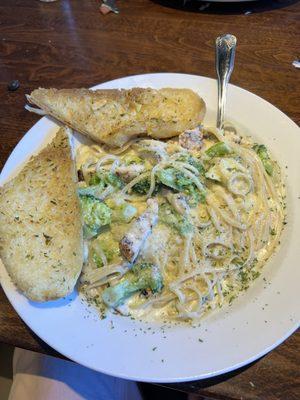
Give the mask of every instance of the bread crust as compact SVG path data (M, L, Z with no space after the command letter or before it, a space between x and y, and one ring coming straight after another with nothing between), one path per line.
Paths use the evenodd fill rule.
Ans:
M79 200L76 193L76 185L77 179L68 136L65 129L60 129L51 143L29 161L17 176L0 188L0 256L8 272L16 286L30 299L36 301L42 301L53 300L67 295L73 290L82 268L83 260L83 250L82 227Z
M206 109L203 99L190 89L163 88L158 90L154 89L135 88L128 90L102 89L93 91L88 89L46 89L40 88L33 91L27 98L29 102L38 106L48 114L70 127L87 136L97 142L106 144L115 147L120 147L137 135L149 136L156 139L166 139L178 135L188 129L193 129L203 121Z

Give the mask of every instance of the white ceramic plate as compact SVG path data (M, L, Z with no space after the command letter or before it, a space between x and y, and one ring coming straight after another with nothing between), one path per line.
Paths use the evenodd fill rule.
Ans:
M251 288L230 306L225 307L206 318L199 327L147 324L124 317L112 315L103 320L99 319L96 312L85 304L76 292L62 300L41 304L30 302L15 289L2 264L0 270L1 283L10 301L22 319L39 337L63 355L90 368L115 376L141 381L160 382L177 382L211 377L240 367L262 356L285 340L298 327L300 304L299 298L300 264L300 178L300 132L294 122L273 106L257 96L230 84L227 114L227 118L268 146L287 174L288 210L288 224L283 235L281 246L266 266L261 277L256 280ZM208 109L205 124L214 124L217 105L216 82L208 78L197 76L167 73L132 76L101 84L100 88L161 87L188 87L199 93L205 99ZM30 129L13 151L1 174L1 184L11 176L29 156L49 140L58 127L47 118L43 118Z

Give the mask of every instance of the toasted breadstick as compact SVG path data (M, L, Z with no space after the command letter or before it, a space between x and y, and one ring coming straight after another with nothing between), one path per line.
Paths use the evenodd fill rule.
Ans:
M98 90L94 91L86 89L44 89L40 88L32 92L27 98L29 102L39 107L47 114L55 118L70 127L100 143L104 143L110 146L120 147L134 137L139 135L152 137L158 139L164 139L177 136L185 130L194 128L202 122L205 114L205 103L196 93L188 89L181 89L165 88L161 90L136 88L129 90ZM34 110L29 106L30 111Z
M0 188L0 256L9 274L16 285L29 299L37 301L45 301L63 297L72 291L82 268L83 260L82 232L79 201L76 192L76 175L68 137L64 129L61 129L52 142L28 162L20 173L13 179Z

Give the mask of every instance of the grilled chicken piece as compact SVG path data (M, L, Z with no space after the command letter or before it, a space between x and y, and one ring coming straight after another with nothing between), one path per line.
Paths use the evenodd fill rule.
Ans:
M193 150L195 151L200 150L203 144L202 139L203 139L203 135L201 129L201 127L198 127L192 130L187 130L179 135L179 144L183 147L189 150Z
M145 242L152 231L152 228L157 224L158 218L158 205L157 201L153 199L149 199L147 202L148 207L146 211L137 218L131 225L130 229L124 236L120 242L120 250L123 257L130 262L134 262L138 255Z

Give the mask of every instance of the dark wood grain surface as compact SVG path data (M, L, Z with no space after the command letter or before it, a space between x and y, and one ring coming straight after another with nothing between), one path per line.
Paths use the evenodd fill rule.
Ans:
M182 10L183 1L118 0L120 15L110 14L104 17L98 12L99 2L95 0L60 0L54 3L43 3L36 0L0 0L0 169L4 164L9 154L25 133L37 120L37 116L24 111L24 95L39 86L50 87L86 87L121 76L151 72L182 72L214 77L214 38L220 34L229 32L238 36L238 47L235 70L232 76L233 83L255 93L271 102L299 124L300 118L300 72L291 63L300 56L300 4L296 1L264 1L234 5L211 5L203 7L206 3L189 2ZM275 350L258 362L243 370L211 380L173 385L177 389L196 393L209 399L232 399L295 400L300 398L299 357L300 334L295 334ZM0 289L0 341L32 350L56 354L36 337L19 318ZM12 79L19 79L21 86L16 92L8 92L7 85ZM198 11L200 5L204 10Z

